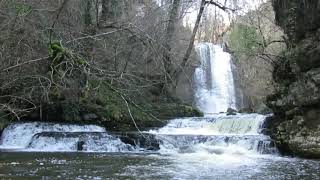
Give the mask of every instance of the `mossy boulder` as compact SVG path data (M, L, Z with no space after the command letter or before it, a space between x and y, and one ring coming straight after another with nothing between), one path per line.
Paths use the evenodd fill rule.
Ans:
M96 99L86 104L87 110L96 114L100 117L100 122L108 129L114 131L130 131L140 129L138 130L143 130L156 127L160 127L166 124L168 120L177 117L204 116L202 115L204 114L194 107L179 103L167 102L151 102L146 99L143 101L140 99L134 101L127 97L125 97L112 89L106 86L102 86L100 90L99 96L96 97Z
M72 99L68 99L68 97L54 99L56 100L49 104L42 105L41 109L42 113L40 118L40 109L38 109L25 118L25 120L32 121L70 122L71 123L85 123L96 124L104 126L110 131L136 131L137 129L142 130L164 126L168 120L179 117L194 117L203 116L203 113L196 108L189 105L181 103L177 100L168 100L165 98L161 98L167 100L160 100L152 101L147 98L140 98L134 97L132 98L119 91L106 82L99 85L99 89L96 91L88 91L88 95L77 100ZM88 88L90 89L97 86L97 82L91 81Z

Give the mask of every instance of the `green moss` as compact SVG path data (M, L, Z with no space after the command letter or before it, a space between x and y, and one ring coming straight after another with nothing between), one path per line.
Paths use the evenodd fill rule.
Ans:
M80 106L79 102L66 101L62 101L64 102L61 102L61 106L63 113L63 118L65 121L69 121L71 122L76 121L80 121L81 119L80 113L81 111L81 104Z
M17 16L26 16L31 13L32 9L32 7L28 5L24 4L17 3L19 4L15 4L15 8Z
M139 107L135 105L129 100L127 98L127 105L123 98L119 93L115 91L106 83L102 83L99 87L100 87L96 97L86 104L88 111L93 112L98 115L103 122L107 129L114 131L130 131L137 130L133 121L133 119L141 131L149 128L163 126L167 120L178 117L203 116L202 112L193 107L176 103L170 102L172 103L164 102L148 103L149 101L145 99L141 100L137 100L133 103L140 104ZM96 86L98 82L91 81L89 86Z
M84 59L80 58L79 59L78 57L77 62L79 65L84 65L86 62Z
M49 46L49 49L48 50L49 56L52 61L52 65L50 66L54 66L62 62L67 53L66 49L64 49L61 43L62 42L56 41L52 42Z

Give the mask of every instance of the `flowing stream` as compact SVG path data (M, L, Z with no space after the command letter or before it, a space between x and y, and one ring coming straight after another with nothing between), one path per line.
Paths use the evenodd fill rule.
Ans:
M231 179L320 179L320 162L315 160L307 160L280 156L271 138L261 133L266 116L257 114L238 114L229 116L219 111L224 111L229 107L235 108L235 97L231 65L230 55L222 50L220 46L207 43L197 45L197 51L201 59L202 66L195 71L195 96L198 107L206 113L205 117L173 119L164 127L147 131L142 133L134 132L119 133L107 132L105 128L94 125L79 125L35 122L23 122L9 125L2 133L0 143L0 179L135 179Z

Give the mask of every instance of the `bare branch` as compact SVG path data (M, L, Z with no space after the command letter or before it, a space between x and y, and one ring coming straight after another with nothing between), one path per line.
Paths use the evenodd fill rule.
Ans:
M233 12L237 11L235 10L237 9L233 9L226 6L226 2L225 1L225 5L223 5L219 3L212 0L208 1L206 1L205 4L210 4L215 6L225 11L229 10Z

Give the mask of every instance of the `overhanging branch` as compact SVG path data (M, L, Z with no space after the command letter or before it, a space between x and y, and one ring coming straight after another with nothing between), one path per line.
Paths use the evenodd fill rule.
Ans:
M229 10L230 11L235 12L236 10L237 9L233 9L219 3L212 0L208 1L206 1L205 4L210 4L215 6L225 11Z

